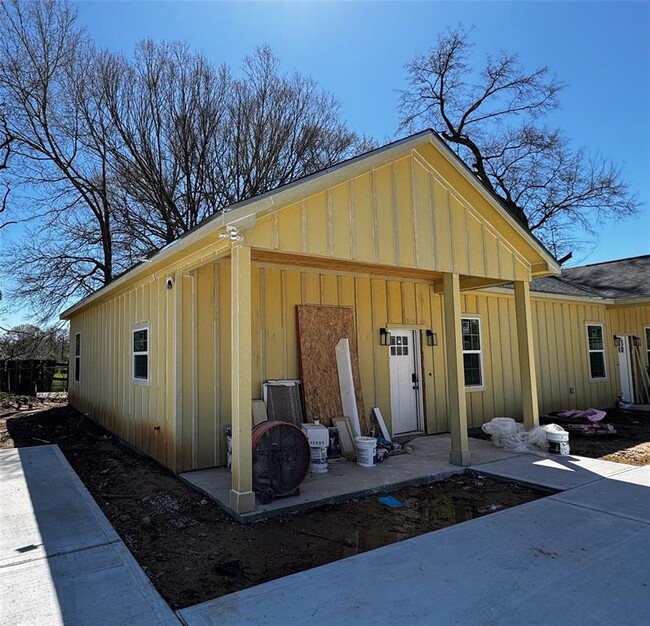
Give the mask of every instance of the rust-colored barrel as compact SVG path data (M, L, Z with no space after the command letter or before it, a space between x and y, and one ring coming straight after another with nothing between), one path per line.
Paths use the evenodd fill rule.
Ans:
M262 490L270 487L276 495L286 495L294 491L305 478L310 464L310 454L309 441L301 429L290 423L277 420L271 420L260 423L252 429L253 479L255 490Z

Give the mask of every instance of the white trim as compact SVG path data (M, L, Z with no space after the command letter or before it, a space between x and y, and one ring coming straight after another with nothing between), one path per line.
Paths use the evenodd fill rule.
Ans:
M483 361L483 346L481 326L481 317L477 314L466 314L461 316L461 334L462 332L462 322L465 320L475 320L478 322L479 350L465 350L464 346L462 351L463 355L463 362L465 354L479 354L480 380L481 380L480 384L474 385L468 385L464 383L464 387L467 392L478 391L483 391L485 388L485 375ZM464 368L464 362L463 364L463 370Z
M646 347L646 362L647 360L646 366L650 368L650 326L646 325L645 327L644 325L644 335Z
M596 383L607 381L608 377L607 359L605 333L605 326L603 322L592 322L586 321L585 324L586 340L587 354L588 360L587 365L589 377L589 382ZM590 356L592 352L597 353L602 353L603 357L603 362L604 376L600 377L592 377L591 361ZM589 326L600 327L601 331L602 349L591 349L589 341Z
M131 331L131 346L131 379L134 384L146 385L148 386L150 382L150 353L149 349L150 343L150 321L132 326ZM143 356L143 355L147 357L147 374L146 378L135 376L135 360L136 356ZM135 351L134 340L135 333L143 330L147 332L146 336L147 348L145 351Z

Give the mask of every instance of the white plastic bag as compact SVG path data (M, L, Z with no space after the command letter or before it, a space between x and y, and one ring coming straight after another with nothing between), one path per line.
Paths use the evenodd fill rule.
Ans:
M524 437L525 432L522 424L518 423L513 419L508 417L496 417L482 425L483 432L490 435L495 446L510 450L521 451L527 451L526 443Z
M564 429L556 424L550 424L537 427L529 431L525 431L523 425L508 417L496 417L482 425L483 432L490 435L495 446L505 449L512 450L518 452L541 451L548 452L548 443L547 432L564 432Z

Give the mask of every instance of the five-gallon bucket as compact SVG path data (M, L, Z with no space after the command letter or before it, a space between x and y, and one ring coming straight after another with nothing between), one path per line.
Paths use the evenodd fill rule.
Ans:
M549 453L565 456L570 454L569 443L569 433L565 431L563 432L547 432L547 436L549 447Z
M313 446L310 447L311 455L310 471L315 474L325 473L328 471L327 460L327 447Z
M355 440L357 451L357 465L364 467L374 467L375 464L374 460L376 451L376 439L372 437L356 437Z

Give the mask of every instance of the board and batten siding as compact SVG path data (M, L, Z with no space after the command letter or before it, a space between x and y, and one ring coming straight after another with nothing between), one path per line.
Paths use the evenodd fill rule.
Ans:
M169 327L166 317L169 307L170 292L164 288L164 278L140 285L73 316L70 326L71 337L80 332L81 346L81 366L79 384L71 377L69 384L69 400L72 405L129 443L168 466L173 466L174 450L173 428L164 392L166 384L166 370L165 361L168 343L174 338L166 331ZM132 331L134 327L145 323L149 325L149 383L133 382L132 361Z
M502 238L488 218L496 219L494 209L476 192L473 205L447 182L427 160L415 152L383 166L357 176L257 219L255 227L245 232L246 244L256 249L377 265L379 270L384 266L435 272L451 272L485 278L509 280L531 280L530 263L516 247ZM466 183L461 188L470 196L472 191Z
M354 310L363 398L366 407L380 406L390 422L390 405L388 371L388 347L378 345L378 328L393 325L417 328L435 328L442 335L442 317L441 300L426 282L394 280L370 276L254 265L252 271L252 385L254 398L262 398L262 383L269 379L300 379L296 317L296 306L301 304L343 306L350 306ZM218 393L217 418L221 426L230 422L230 265L227 261L216 264L214 273L199 275L199 293L215 288L218 336L217 357L212 363L200 359L200 368L205 367L210 374L202 373L207 379L214 373L218 389L226 392ZM423 354L423 369L427 378L425 390L429 431L436 432L447 431L443 350L428 347ZM199 325L206 314L199 308Z
M114 433L164 464L179 471L225 464L226 453L223 426L230 423L230 262L225 260L200 267L182 276L181 396L182 418L175 435L172 402L165 376L167 359L175 357L173 290L165 289L164 279L151 280L74 316L71 322L71 336L81 332L81 383L70 382L70 402ZM354 310L364 405L369 409L379 406L390 428L391 415L388 349L379 345L379 327L431 329L438 334L438 346L422 345L426 428L428 433L447 432L445 352L441 298L428 282L362 274L349 274L257 263L252 270L252 367L253 397L261 398L263 380L300 377L295 307L300 304L351 306ZM619 392L617 354L611 336L617 332L642 336L644 327L650 325L650 306L610 306L592 301L533 296L532 303L538 391L540 411L611 406ZM480 318L483 373L483 387L467 391L468 425L476 428L496 415L520 418L521 391L519 378L514 296L504 290L469 291L462 294L463 314ZM135 325L149 323L149 385L132 381L131 331ZM604 324L607 379L590 382L586 323Z

